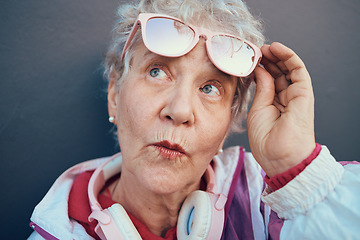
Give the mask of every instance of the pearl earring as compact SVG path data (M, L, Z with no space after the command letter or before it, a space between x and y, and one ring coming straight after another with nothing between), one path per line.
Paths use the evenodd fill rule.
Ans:
M115 119L113 116L110 116L108 120L109 120L110 123L113 123Z
M219 149L217 153L215 154L217 155L221 154L223 151L223 149Z

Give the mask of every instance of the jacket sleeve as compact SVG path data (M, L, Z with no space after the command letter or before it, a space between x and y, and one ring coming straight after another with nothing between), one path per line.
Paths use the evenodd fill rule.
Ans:
M350 164L343 166L334 159L326 147L322 145L322 150L318 156L309 166L290 182L276 191L273 191L267 186L262 195L262 201L269 206L276 212L279 218L284 220L280 235L280 239L357 239L360 235L360 164Z

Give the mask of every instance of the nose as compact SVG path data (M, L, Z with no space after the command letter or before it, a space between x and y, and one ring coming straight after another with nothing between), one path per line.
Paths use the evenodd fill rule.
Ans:
M164 106L160 113L160 118L167 121L171 121L175 126L184 125L190 126L193 125L195 120L192 94L190 90L183 86L174 87L177 90L172 90L172 94L168 95L167 101Z

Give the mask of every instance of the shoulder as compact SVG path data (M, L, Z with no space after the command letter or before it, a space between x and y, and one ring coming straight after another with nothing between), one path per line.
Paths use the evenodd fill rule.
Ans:
M79 229L84 229L82 228L78 228L76 222L69 219L68 212L68 200L71 189L75 180L78 176L82 175L82 173L93 170L109 159L109 157L104 157L83 162L75 165L67 170L59 176L41 201L35 208L31 217L31 221L45 231L54 236L61 239L72 238L75 234L72 230ZM78 234L86 234L81 231Z

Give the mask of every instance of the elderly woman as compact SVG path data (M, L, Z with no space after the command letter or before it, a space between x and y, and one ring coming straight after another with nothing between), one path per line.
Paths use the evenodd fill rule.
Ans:
M264 46L260 23L251 16L243 2L223 0L215 1L143 0L139 3L130 3L119 8L119 19L114 31L114 40L107 54L105 67L108 80L108 101L109 121L116 125L121 153L105 158L84 162L73 167L61 175L35 210L31 218L34 231L29 239L162 239L354 239L359 236L360 212L360 165L349 164L344 167L333 159L326 147L315 143L314 130L314 100L310 77L301 59L290 49L279 43ZM252 154L239 147L222 150L225 139L232 132L240 131L249 103L251 82L256 82L255 96L246 121Z

